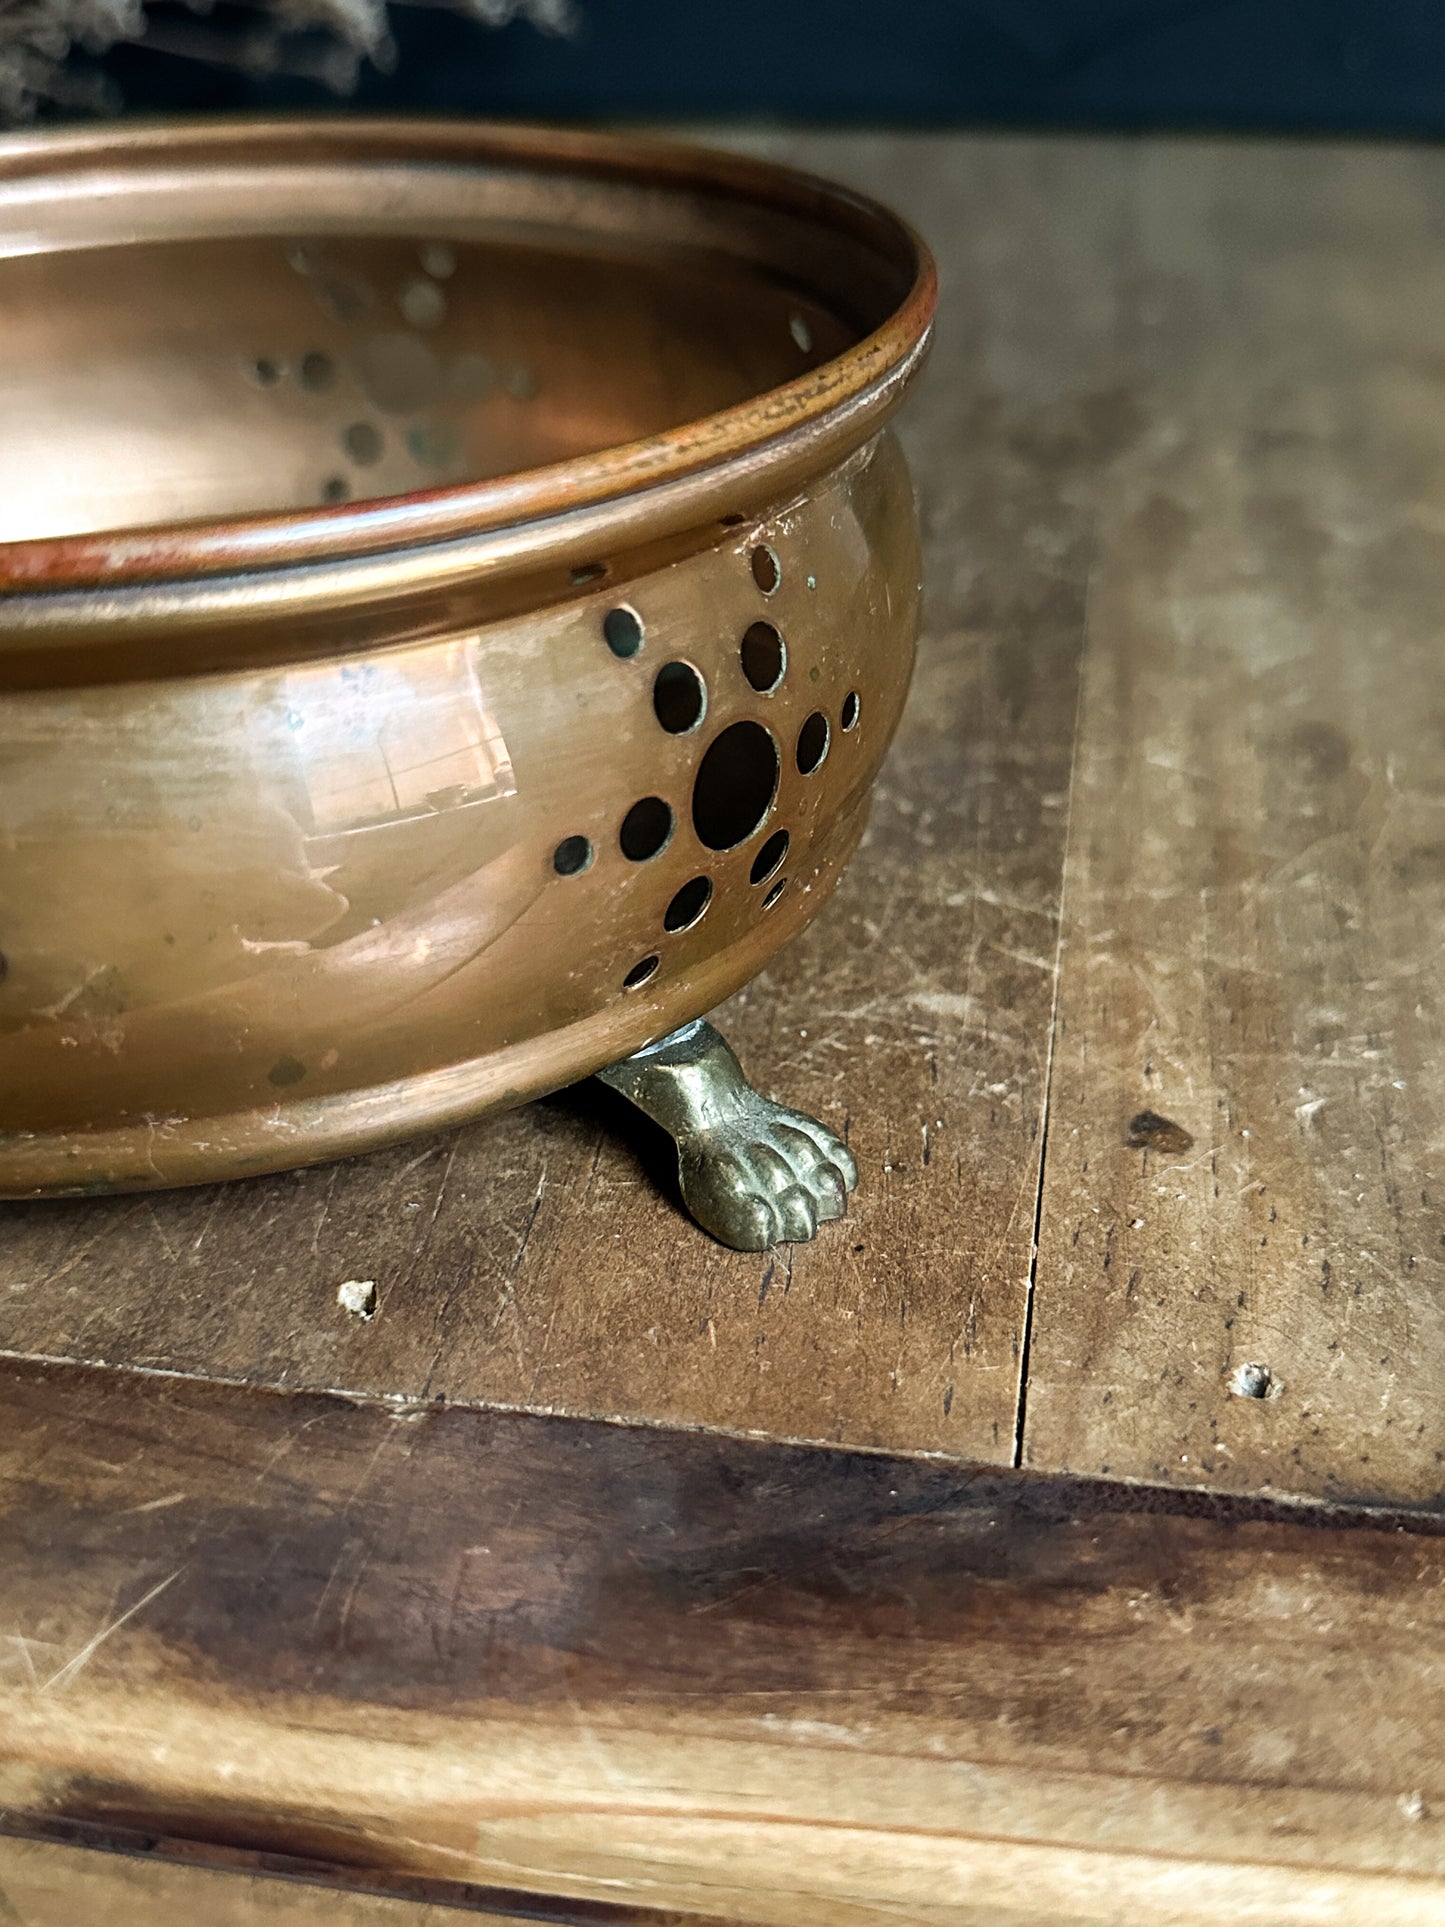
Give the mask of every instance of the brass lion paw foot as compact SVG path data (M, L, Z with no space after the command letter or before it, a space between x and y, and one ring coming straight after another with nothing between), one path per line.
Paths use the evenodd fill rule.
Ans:
M715 1028L700 1019L600 1073L601 1080L630 1100L676 1141L682 1197L692 1216L718 1240L738 1250L758 1251L778 1242L810 1240L821 1223L841 1217L857 1180L857 1165L844 1142L822 1123L763 1097L749 1085L733 1052Z

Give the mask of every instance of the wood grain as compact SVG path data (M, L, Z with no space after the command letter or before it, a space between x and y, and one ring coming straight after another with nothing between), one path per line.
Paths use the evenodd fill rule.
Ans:
M91 1851L47 1841L0 1837L0 1922L6 1927L101 1927L183 1927L203 1920L207 1927L381 1927L457 1927L458 1915L452 1906L341 1891L255 1874L231 1872L135 1855ZM521 1915L490 1914L491 1927L527 1927Z
M359 1882L404 1876L770 1924L950 1923L1434 1922L1445 1908L1444 1537L1383 1520L744 1441L434 1407L406 1409L61 1367L9 1366L0 1377L1 1806L10 1831L68 1823L218 1854L262 1854Z
M1436 240L1445 161L1439 154L1153 144L1140 166L1131 212L1129 310L1120 323L1133 392L1150 398L1151 431L1116 463L1097 548L1066 882L1066 928L1027 1394L1026 1463L1132 1478L1436 1507L1445 1481L1445 1095L1441 933L1445 923L1445 662L1439 644L1445 565L1445 429L1437 327L1445 270Z
M1099 149L1091 202L1071 184L1080 149L849 136L770 141L771 150L873 186L911 213L939 248L946 295L926 401L905 424L926 521L928 614L914 699L879 791L868 843L822 921L721 1016L727 1032L763 1086L846 1127L864 1175L848 1220L812 1245L756 1258L722 1252L679 1215L666 1155L616 1103L585 1093L395 1152L292 1177L139 1200L0 1207L0 1349L269 1383L465 1401L1011 1460L1033 1223L1089 535L1088 480L1131 430L1130 404L1115 382L1111 314L1098 298L1099 262L1109 258L1126 149ZM364 1324L337 1305L339 1285L375 1280L380 1313Z

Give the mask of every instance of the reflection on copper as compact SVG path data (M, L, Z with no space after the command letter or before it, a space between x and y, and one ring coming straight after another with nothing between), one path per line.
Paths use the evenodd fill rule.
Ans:
M306 805L302 829L311 836L347 836L458 809L468 809L516 794L514 771L501 728L486 703L477 673L476 638L466 636L438 649L340 664L314 665L288 672L284 679L284 727Z

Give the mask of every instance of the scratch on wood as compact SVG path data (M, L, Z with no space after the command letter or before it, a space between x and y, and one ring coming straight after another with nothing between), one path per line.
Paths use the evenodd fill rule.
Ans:
M166 1233L154 1204L147 1200L146 1208L156 1233L166 1252L168 1258L171 1262L175 1261L176 1253Z
M312 1240L311 1248L313 1255L318 1254L319 1240L328 1218L339 1167L333 1164L330 1172L320 1214Z
M606 1135L605 1131L599 1126L592 1159L583 1193L584 1201L590 1201Z
M63 1264L48 1276L47 1283L54 1286L76 1269L102 1239L113 1235L114 1227L102 1219L100 1229L82 1243ZM144 1208L144 1200L123 1213L119 1223L124 1224L136 1218Z
M308 1419L287 1434L265 1458L258 1469L256 1483L263 1484L283 1458L287 1456L304 1433L322 1421L319 1415Z
M516 1277L540 1211L546 1184L546 1173L544 1169L539 1178L536 1192L519 1243L508 1271L508 1281Z
M213 1190L204 1219L192 1247L193 1252L198 1252L210 1228L220 1204L221 1198L225 1194L222 1187L217 1186Z
M34 1649L54 1650L54 1642L35 1639L19 1634L4 1635L4 1643L12 1649L12 1659L6 1663L21 1665L28 1675L31 1686L39 1691L41 1682L35 1665Z
M456 1156L460 1140L455 1136L448 1149L431 1212L404 1276L399 1282L400 1290L403 1295L409 1287L428 1251ZM443 1318L450 1303L449 1293L438 1316L438 1323ZM427 1395L424 1387L422 1396Z
M103 1628L84 1644L79 1651L39 1687L41 1694L67 1688L90 1662L99 1648L118 1631L170 1586L185 1569L183 1565L154 1586L115 1620Z

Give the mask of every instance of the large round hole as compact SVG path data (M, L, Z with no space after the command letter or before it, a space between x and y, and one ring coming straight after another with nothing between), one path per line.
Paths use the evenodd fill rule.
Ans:
M778 869L787 855L790 840L788 831L780 829L769 836L758 852L751 867L750 876L752 883L761 884Z
M751 571L757 587L766 595L771 595L777 588L781 580L781 568L777 555L768 545L759 545L752 550L750 561Z
M640 960L627 973L623 980L623 989L630 991L640 987L651 979L658 969L660 960L657 955L650 955Z
M625 659L636 655L642 647L644 632L642 621L634 609L626 606L620 606L607 611L603 623L603 633L609 647L616 656Z
M773 692L782 682L786 665L786 650L782 637L773 625L763 620L752 624L745 633L740 648L741 663L746 679L754 690L764 694Z
M689 663L674 661L664 665L657 674L653 690L654 709L661 727L670 734L679 735L694 729L702 720L706 707L706 689L700 674Z
M676 892L664 915L664 929L674 933L688 929L699 921L709 905L713 892L712 882L705 876L699 875L687 882Z
M329 355L319 350L313 350L306 353L302 358L297 371L297 380L303 389L311 393L324 393L334 385L336 378L336 366Z
M553 867L558 876L569 877L579 874L587 869L593 861L594 852L590 839L581 835L572 835L563 839L557 846L553 854Z
M629 810L623 820L619 835L620 845L625 856L636 862L649 860L661 852L670 840L674 824L673 810L662 798L651 796L639 800Z
M702 759L694 784L692 811L695 829L704 846L714 850L732 849L758 829L772 804L780 773L780 756L772 733L752 720L734 722L717 736Z
M823 762L828 752L830 731L827 719L821 711L815 711L806 719L799 733L796 750L796 762L799 772L805 775L813 773Z
M861 707L860 696L856 690L849 692L845 698L841 709L840 720L842 730L847 733L855 728L859 719Z

